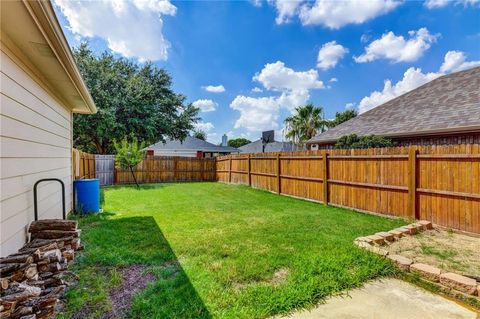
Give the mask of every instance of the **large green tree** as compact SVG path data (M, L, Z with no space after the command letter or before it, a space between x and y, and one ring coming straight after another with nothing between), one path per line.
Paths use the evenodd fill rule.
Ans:
M291 116L286 118L284 122L286 131L285 135L286 139L298 145L303 146L305 142L314 137L317 133L325 131L327 122L323 117L323 108L314 106L313 104L309 104L295 108L295 113Z
M140 141L150 144L166 138L184 139L199 119L198 114L199 110L190 104L186 105L185 96L176 93L171 89L172 80L169 74L164 70L156 67L151 63L137 64L129 60L116 57L107 51L97 57L86 43L82 43L79 47L73 50L79 69L96 104L98 112L92 115L74 115L74 146L84 151L105 154L115 152L113 140L121 140L127 136L133 135Z
M333 120L329 120L326 124L328 128L332 128L357 116L358 114L356 110L352 109L349 109L342 112L336 112L335 117Z
M236 139L232 139L228 140L228 146L234 147L237 148L245 145L251 143L251 141L245 138L234 138Z

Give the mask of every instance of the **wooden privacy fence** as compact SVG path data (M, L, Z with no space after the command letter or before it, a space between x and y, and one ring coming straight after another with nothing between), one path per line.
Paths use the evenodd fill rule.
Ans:
M464 145L403 147L374 149L310 151L287 153L270 153L231 155L217 158L216 163L217 181L244 184L282 194L321 202L336 206L410 219L425 219L442 226L480 234L480 153L478 143Z
M106 155L94 154L95 162L95 175L99 180L100 185L103 186L108 185L112 185L114 182L115 167L114 162L115 155Z
M95 155L87 153L74 149L73 148L72 157L72 163L73 173L74 179L95 178Z
M146 156L145 160L138 164L134 171L136 179L140 183L176 182L177 181L216 181L215 158L170 157L172 156ZM123 184L130 183L134 183L133 176L129 170L122 170L117 168L115 171L115 183Z

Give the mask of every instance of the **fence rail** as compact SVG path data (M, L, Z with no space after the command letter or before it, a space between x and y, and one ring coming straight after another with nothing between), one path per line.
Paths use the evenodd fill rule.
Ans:
M480 233L480 152L478 143L464 145L403 147L359 150L332 150L311 152L248 154L232 155L216 158L217 181L244 184L282 194L364 211L410 219L428 219L439 225L473 233Z

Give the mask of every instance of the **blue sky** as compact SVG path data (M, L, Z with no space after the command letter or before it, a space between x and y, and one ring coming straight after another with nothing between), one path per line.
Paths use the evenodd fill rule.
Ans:
M434 0L422 1L374 0L362 1L356 0L337 2L321 0L314 2L288 1L200 1L170 2L166 0L116 0L87 2L83 1L55 0L54 4L62 26L71 45L75 46L83 39L87 39L96 52L107 50L141 63L150 59L158 66L166 69L173 77L174 89L202 108L200 128L206 131L211 142L219 142L222 134L227 133L230 138L243 136L253 140L259 137L262 130L276 129L277 139L281 139L282 122L295 107L309 102L323 107L327 118L333 118L335 113L352 107L364 112L441 75L480 65L480 0L462 0L456 1Z

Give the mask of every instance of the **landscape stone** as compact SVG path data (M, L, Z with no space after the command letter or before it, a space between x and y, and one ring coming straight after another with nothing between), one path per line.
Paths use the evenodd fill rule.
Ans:
M399 228L397 228L393 230L401 232L404 235L408 235L410 234L410 230L406 228L402 227Z
M410 271L421 275L422 276L427 278L435 282L438 282L440 278L441 271L440 269L426 264L420 263L415 263L410 266Z
M360 242L365 242L369 244L370 244L374 241L373 240L367 237L359 237L354 240Z
M384 238L385 240L390 241L394 241L394 236L391 234L387 232L379 232L374 235L377 235Z
M372 239L373 243L381 245L385 244L385 241L383 237L376 235L371 235L366 238Z
M386 257L388 258L395 262L399 268L400 268L407 271L410 269L410 265L414 262L412 260L403 256L399 255L390 255Z
M422 225L425 228L423 229L429 230L433 229L433 225L432 222L425 220L421 220L417 222Z
M405 229L409 230L408 231L408 234L412 235L417 233L417 227L410 224L411 225L407 225L400 228Z
M468 294L473 295L477 292L477 287L476 280L468 277L453 273L445 273L440 275L440 283L446 286L454 289Z
M410 226L415 227L417 231L418 232L422 232L424 229L423 225L422 225L418 223L413 223L407 226Z
M402 237L403 236L403 232L399 230L395 229L394 230L390 230L389 233L393 235L394 237L398 239Z

